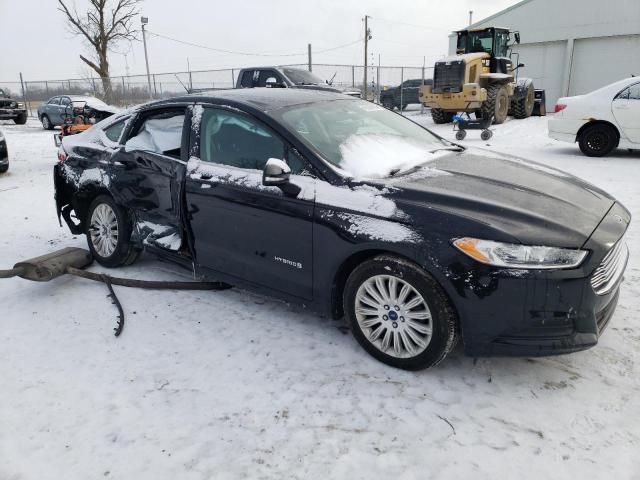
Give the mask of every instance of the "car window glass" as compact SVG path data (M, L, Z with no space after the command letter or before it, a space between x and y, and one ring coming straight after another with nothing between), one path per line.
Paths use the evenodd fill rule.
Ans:
M283 142L272 133L252 119L235 113L216 109L205 109L202 119L200 144L201 146L200 157L202 161L248 169L262 170L269 158L283 159L285 147Z
M307 163L295 149L291 148L287 151L286 160L287 163L291 169L291 173L295 175L316 176L312 173L311 169Z
M272 82L283 83L281 76L276 73L275 71L271 70L261 70L259 74L258 79L256 86L259 87L266 87L268 82Z
M71 104L71 100L67 97L62 97L60 103L61 105L65 106Z
M125 151L129 152L135 150L152 152L176 158L180 158L180 152L182 140L182 134L184 122L184 111L175 111L165 112L148 117L144 121L135 135L128 140L125 145Z
M253 86L253 77L254 71L250 70L251 71L244 71L241 80L241 87L248 88L254 87Z
M628 98L631 100L640 100L640 84L636 84L629 87L629 94Z
M617 95L615 99L628 99L629 97L629 88L625 88L624 90Z
M124 120L119 121L104 129L105 136L112 142L119 143L123 131L126 124L126 119L122 119Z
M55 105L59 105L60 103L60 97L53 97L48 103L48 104Z

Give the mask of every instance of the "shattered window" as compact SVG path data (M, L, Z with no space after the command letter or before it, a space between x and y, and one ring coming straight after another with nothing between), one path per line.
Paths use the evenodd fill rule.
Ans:
M125 145L125 151L129 152L135 150L152 152L174 157L179 159L182 140L182 134L185 115L183 111L162 112L164 113L146 119L136 135L129 139Z

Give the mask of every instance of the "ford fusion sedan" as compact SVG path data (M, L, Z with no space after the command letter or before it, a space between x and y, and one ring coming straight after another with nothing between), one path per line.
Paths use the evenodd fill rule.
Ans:
M560 98L555 107L555 114L548 122L549 136L555 139L572 143L578 142L581 151L587 156L596 157L606 156L616 148L633 149L640 149L640 78L632 77L614 83L585 95L564 98Z
M304 305L335 318L346 317L355 338L373 357L398 368L419 369L438 364L461 338L467 355L546 355L572 352L594 346L614 313L628 256L624 235L631 219L627 209L605 192L568 174L531 162L454 145L413 122L380 106L334 93L293 89L249 89L218 92L210 96L187 96L149 104L112 117L83 134L65 138L54 173L57 211L73 233L85 233L93 255L103 266L116 267L132 263L144 249L193 270L196 277L214 279Z

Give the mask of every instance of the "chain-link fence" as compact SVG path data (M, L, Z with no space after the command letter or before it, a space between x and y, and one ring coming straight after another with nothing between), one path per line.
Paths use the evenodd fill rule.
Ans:
M0 87L15 98L23 98L31 115L35 115L38 106L53 96L62 95L84 95L98 97L116 106L123 107L143 103L152 99L162 99L184 94L189 91L197 91L234 88L240 68L228 69L150 74L150 79L145 75L119 76L103 79L94 77L90 78L58 80L24 81L24 89L20 82L0 82ZM416 86L432 77L432 67L407 67L367 66L367 98L390 107L403 107L411 103L418 103ZM364 66L354 65L312 64L312 71L317 76L338 88L357 88L364 92ZM286 66L307 69L307 64L286 65ZM388 100L393 97L393 102Z

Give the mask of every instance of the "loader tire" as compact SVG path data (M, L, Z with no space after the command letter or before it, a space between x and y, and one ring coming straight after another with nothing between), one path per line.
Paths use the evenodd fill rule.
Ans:
M493 124L502 124L506 120L508 113L510 103L507 91L504 85L495 84L488 87L487 92L487 100L482 105L482 114L483 118L493 116Z
M431 114L432 118L435 124L442 124L451 123L455 114L456 113L450 112L446 112L441 109L435 108L431 108Z
M523 119L527 118L531 116L534 108L535 102L535 90L533 84L529 84L526 94L524 97L513 102L512 106L514 118L519 119Z

